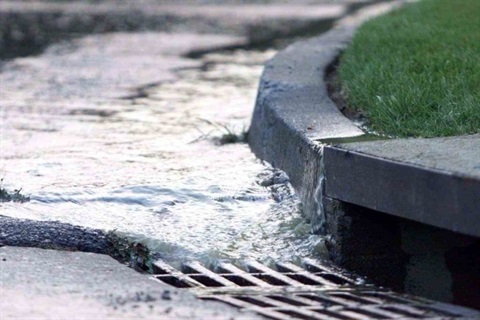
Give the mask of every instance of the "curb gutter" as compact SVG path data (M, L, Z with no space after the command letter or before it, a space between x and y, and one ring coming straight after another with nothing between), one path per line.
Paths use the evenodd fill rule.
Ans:
M479 217L480 199L480 135L471 135L445 138L417 139L407 139L343 144L324 147L324 163L329 166L325 173L325 195L336 199L423 223L469 236L480 237L480 221ZM367 188L359 188L355 186L370 186ZM385 192L385 190L396 190L396 192ZM451 153L455 149L455 156Z

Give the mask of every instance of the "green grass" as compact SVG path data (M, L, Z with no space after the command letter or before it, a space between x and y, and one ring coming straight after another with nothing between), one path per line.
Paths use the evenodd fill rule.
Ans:
M376 131L399 137L423 137L446 136L476 133L480 132L480 0L423 0L408 5L396 11L368 22L359 29L351 44L341 58L338 73L346 101L350 107L366 112L369 120L369 126Z

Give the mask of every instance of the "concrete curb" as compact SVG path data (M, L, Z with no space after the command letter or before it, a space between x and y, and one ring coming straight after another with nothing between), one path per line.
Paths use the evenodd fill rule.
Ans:
M302 201L307 218L314 222L318 219L319 205L315 190L319 190L322 167L322 149L323 145L320 141L325 139L360 136L365 133L342 115L334 103L329 97L324 79L326 71L349 42L358 26L371 17L385 12L400 5L403 1L370 6L361 10L355 15L342 19L337 27L321 36L295 43L279 53L266 65L260 81L257 99L249 134L249 143L256 156L287 172Z
M478 292L480 268L476 253L480 245L479 204L480 184L480 136L359 142L364 133L341 114L328 95L324 79L328 70L351 39L357 27L373 15L381 14L406 2L396 2L371 6L361 10L355 16L344 18L337 27L322 36L294 44L278 54L266 65L261 79L254 113L249 133L249 143L256 156L287 172L303 204L305 217L312 223L313 232L324 234L332 260L346 268L367 276L382 285L443 301L453 302L478 308L480 304L477 296L468 292ZM452 146L469 145L452 157ZM355 143L341 143L346 140L358 141ZM459 265L469 265L460 271Z
M478 214L475 209L480 207L480 167L478 147L480 139L477 135L467 138L398 140L379 142L369 142L370 147L360 147L361 142L325 147L325 158L323 154L324 141L335 142L335 138L362 136L364 132L342 115L328 95L324 79L327 71L348 43L359 24L369 18L372 8L361 10L359 19L352 23L346 18L347 23L319 37L294 44L278 54L266 64L259 87L257 100L249 135L250 146L256 155L288 173L304 204L306 216L314 222L319 209L317 204L320 185L320 178L325 173L326 195L336 199L472 236L480 236L480 223L474 223ZM467 140L471 140L459 155L468 166L462 170L458 168L458 160L443 159L441 154L449 149L440 147L449 141L450 151L455 145L460 146ZM362 189L354 187L364 184L375 184L378 176L373 174L379 170L382 174L382 189L376 188ZM425 156L420 152L409 151L411 156L400 157L395 150L414 150L420 148L432 149L431 153ZM406 197L406 193L417 198L410 201ZM426 210L429 205L434 213L427 214ZM443 162L443 168L439 170L437 162ZM403 186L406 192L398 192L399 186ZM402 184L397 183L401 176L405 177ZM355 171L349 172L345 169L350 168ZM378 10L379 5L371 7ZM457 220L459 214L464 218ZM420 212L417 216L412 211ZM363 150L355 153L357 149Z
M407 140L409 139L343 144L336 146L328 146L324 148L324 164L329 167L325 171L325 195L329 197L430 225L470 236L480 237L480 195L480 135L455 137ZM369 188L357 188L368 184ZM455 157L452 157L452 150L455 150Z
M479 136L467 138L398 140L368 143L370 147L358 147L363 143L343 144L338 147L326 146L323 158L323 140L334 141L339 138L360 136L364 134L359 128L341 114L328 95L324 79L327 71L350 40L356 28L373 14L381 13L401 3L394 4L375 5L360 11L357 17L345 18L339 26L322 36L294 44L278 54L266 65L261 80L250 132L249 144L257 156L270 162L288 173L304 204L306 216L314 223L323 224L319 205L319 196L321 179L325 172L325 195L336 199L471 236L480 236L480 225L477 218L480 201L476 195L480 194L480 167ZM464 149L456 155L465 160L459 166L458 160L445 159L441 153L447 153L457 145ZM395 150L410 150L410 156L399 156ZM363 184L371 185L381 183L377 188L357 188ZM405 192L392 192L400 187L404 188ZM443 162L443 168L437 168L439 162ZM425 152L418 151L420 144ZM392 190L387 195L383 190ZM429 214L427 208L433 208Z

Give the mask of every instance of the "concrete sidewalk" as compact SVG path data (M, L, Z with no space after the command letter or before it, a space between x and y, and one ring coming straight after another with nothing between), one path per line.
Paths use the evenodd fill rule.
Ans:
M191 294L172 287L155 280L147 275L143 275L107 256L91 253L60 251L31 248L9 247L0 247L0 318L4 320L12 319L157 319L263 319L252 313L243 313L224 304L199 300Z

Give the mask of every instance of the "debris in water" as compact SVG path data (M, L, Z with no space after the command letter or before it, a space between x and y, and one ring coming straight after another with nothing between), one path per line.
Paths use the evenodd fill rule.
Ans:
M4 188L2 187L3 179L4 178L0 179L0 202L10 202L8 201L23 203L29 201L30 201L30 197L21 194L22 188L18 189L16 189L12 192L10 192Z

